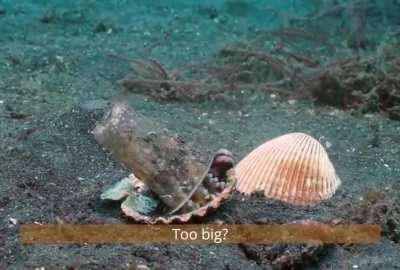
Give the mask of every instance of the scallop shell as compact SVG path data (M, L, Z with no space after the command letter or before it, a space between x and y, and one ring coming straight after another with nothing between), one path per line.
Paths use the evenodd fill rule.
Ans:
M248 194L257 191L263 191L266 197L275 199L296 205L300 205L307 206L316 204L331 197L335 192L341 182L323 146L315 138L303 133L290 133L268 141L255 149L250 153L235 166L236 177L237 181L237 190L243 193Z

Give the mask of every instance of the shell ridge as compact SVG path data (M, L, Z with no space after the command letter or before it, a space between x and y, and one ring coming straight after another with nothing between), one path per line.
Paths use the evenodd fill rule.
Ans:
M238 177L243 177L249 180L246 181L239 184L238 188L243 190L243 192L248 193L252 193L249 191L251 187L255 188L252 185L253 181L253 176L255 172L255 169L257 165L257 160L258 160L262 157L264 153L263 150L269 142L265 142L261 147L257 148L251 152L248 156L251 158L243 160L238 164ZM245 169L243 170L240 168L244 167Z
M268 171L267 178L265 178L266 182L266 183L270 183L268 191L264 185L264 192L266 196L276 199L276 193L278 188L278 179L277 181L278 174L277 174L279 167L278 169L279 162L280 164L283 160L283 156L284 157L287 150L288 149L290 149L291 145L290 143L285 143L283 147L282 148L275 157L273 164L271 164ZM277 139L281 139L280 144L291 137L292 137L290 133L289 135L283 136Z
M307 136L304 136L304 140L299 149L300 154L299 158L300 162L296 169L294 173L295 176L294 179L297 179L296 184L296 193L295 198L296 196L295 202L299 204L303 204L303 200L302 199L303 195L303 191L306 179L303 177L301 177L304 169L304 162L306 161L305 157L306 155L305 151L310 143Z
M264 190L263 182L264 183L265 183L264 179L264 175L265 169L272 160L274 156L275 153L279 152L279 145L277 144L273 144L275 145L271 147L270 152L263 161L262 159L262 164L260 164L260 167L264 170L260 170L258 174L255 174L259 176L258 177L256 180L256 184L254 185L257 191L258 190Z
M328 185L328 190L329 196L328 194L329 198L335 189L335 183L333 182L336 182L335 177L334 170L333 166L326 157L327 155L326 150L325 152L326 154L324 159L325 163L325 169L329 171L331 175L325 176L332 181L327 181Z
M305 198L302 202L302 204L312 204L314 200L315 195L313 190L314 186L313 180L310 176L310 172L312 168L311 166L312 164L312 156L313 150L315 146L319 146L319 142L314 139L310 137L308 137L309 145L308 143L308 148L305 155L306 155L305 162L307 162L307 166L305 166L305 170L303 172L304 184L305 184L302 189L303 195L302 193L302 198Z
M293 165L295 160L299 153L299 151L296 151L296 147L292 149L294 150L293 151L289 151L284 164L285 166L285 170L283 175L283 173L280 175L281 179L285 179L285 181L283 181L282 187L280 191L277 195L279 194L283 197L289 201L288 198L287 190L290 190L290 187L293 182L293 178L289 177L289 169L288 167L292 168ZM293 143L296 146L301 145L301 144L304 139L305 138L297 135Z
M289 192L287 196L287 200L291 202L295 202L296 200L296 192L292 192L296 190L296 188L292 186L296 186L297 181L294 182L295 177L294 177L296 172L298 169L299 165L299 161L301 161L301 152L297 151L292 151L296 153L294 160L294 164L289 177L287 178L292 180L287 182ZM299 147L306 141L306 138L307 137L303 136L299 138L298 143L295 144Z
M320 192L317 190L321 190L321 181L318 181L319 179L315 177L316 159L315 157L317 154L318 149L321 148L319 142L313 140L311 152L309 159L310 160L310 164L308 168L308 173L307 177L310 179L311 183L310 192L311 194L309 204L313 204L320 199L319 194Z
M273 150L271 147L271 151L267 160L265 160L265 165L264 169L260 175L259 174L259 178L261 181L257 184L259 189L264 191L265 193L265 187L267 184L271 184L271 178L268 182L266 179L268 176L268 169L271 168L274 161L274 159L279 152L281 151L279 143L276 143L275 142Z
M323 148L319 147L317 153L317 162L316 169L317 167L316 174L316 179L322 179L320 185L320 191L318 195L320 196L320 199L322 199L323 194L330 193L327 188L328 184L323 175L320 176L321 166L321 160L323 156L321 153L323 154L322 149Z

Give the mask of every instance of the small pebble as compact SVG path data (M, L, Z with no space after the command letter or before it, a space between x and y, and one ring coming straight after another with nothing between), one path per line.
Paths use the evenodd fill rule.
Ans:
M218 178L212 177L214 178L210 178L210 183L217 183L218 182Z
M387 164L385 164L383 165L387 168L389 168L391 167Z
M18 220L17 219L10 217L9 220L11 224L15 226L16 224L17 226Z
M141 264L137 265L136 264L136 269L141 270L150 270L150 269L147 265Z
M216 224L221 225L225 223L223 220L219 219L215 219L213 222L213 224Z
M333 144L328 141L326 141L325 146L326 144L326 148L329 148L327 149L331 148L332 145Z

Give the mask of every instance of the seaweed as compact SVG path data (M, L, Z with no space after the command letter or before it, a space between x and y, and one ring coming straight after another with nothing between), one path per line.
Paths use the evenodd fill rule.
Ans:
M351 221L355 222L373 224L379 224L381 227L383 236L384 236L396 243L400 243L400 216L399 199L398 194L391 194L393 196L389 196L390 194L386 194L382 192L374 191L368 191L363 195L361 203L350 210Z
M122 57L116 57L130 62L131 71L125 78L119 81L123 88L131 91L144 93L159 101L177 101L181 100L200 101L222 98L226 99L226 93L233 97L240 91L245 90L276 94L289 99L308 99L319 105L327 105L360 113L380 112L395 120L400 120L400 80L398 76L400 69L400 37L397 20L392 11L396 10L400 11L400 5L394 1L379 2L370 0L355 1L319 2L317 11L312 9L307 15L301 17L268 8L264 12L272 13L288 22L275 29L255 31L255 36L235 44L229 44L222 48L208 64L189 67L183 72L170 73L158 61L146 59L129 59ZM200 78L192 79L194 73L201 73ZM234 0L228 4L237 4Z

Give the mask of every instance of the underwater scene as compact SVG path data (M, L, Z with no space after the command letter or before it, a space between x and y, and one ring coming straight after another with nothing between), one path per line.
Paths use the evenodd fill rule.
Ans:
M0 269L135 269L139 270L188 269L400 269L400 0L163 0L78 0L72 1L50 0L0 0ZM198 242L182 228L211 228L215 228L213 241ZM375 229L357 238L354 230L341 240L336 229L351 225L368 226ZM292 225L306 229L297 242L283 232ZM180 243L170 240L166 230L180 233ZM275 229L279 241L271 241L265 228ZM101 227L75 227L79 231L69 232L69 225L95 225ZM121 233L128 228L134 228L130 235Z

